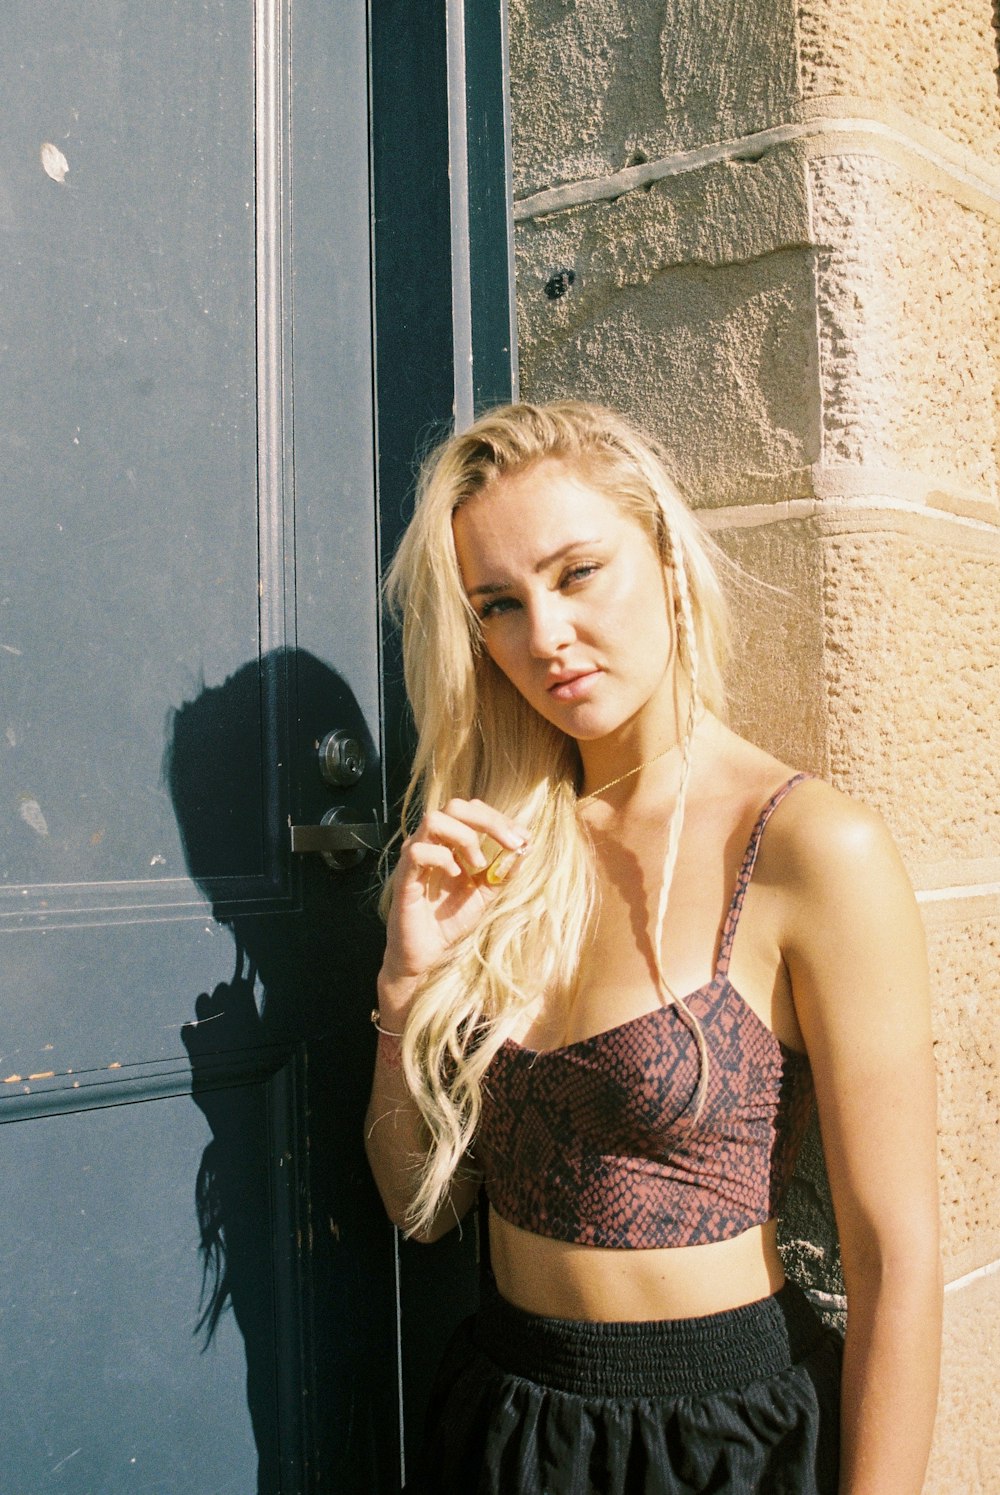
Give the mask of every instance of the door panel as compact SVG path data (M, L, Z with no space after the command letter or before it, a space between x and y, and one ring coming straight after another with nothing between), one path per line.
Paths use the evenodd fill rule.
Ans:
M392 1237L364 1172L360 1131L378 931L364 904L372 866L336 880L322 864L293 865L287 825L344 802L361 815L381 806L366 16L364 4L297 4L294 59L288 9L276 0L219 0L149 9L115 0L37 7L15 0L3 72L3 408L0 429L6 536L0 563L0 1121L0 1166L11 1186L2 1239L4 1485L16 1490L222 1492L392 1488L397 1408ZM338 793L321 782L314 749L338 725L367 744L369 767L360 786Z
M180 1495L256 1489L256 1469L240 1329L228 1314L204 1354L196 1331L201 1271L190 1207L191 1187L208 1130L187 1096L62 1116L3 1129L4 1178L8 1181L5 1238L0 1280L5 1361L20 1368L4 1382L4 1488L12 1492L154 1488ZM262 1086L252 1092L255 1130L265 1129ZM259 1311L273 1311L273 1297L265 1282ZM255 1202L260 1209L267 1197L258 1173ZM273 1384L257 1393L274 1401Z
M407 1386L416 1421L435 1344L473 1293L468 1240L401 1261L363 1159L361 1128L374 1042L367 1019L380 950L371 861L343 874L289 852L289 823L315 823L333 805L367 821L403 773L406 735L395 662L383 673L377 579L412 486L412 452L453 411L455 347L459 345L452 298L448 91L466 86L445 65L447 30L467 21L461 0L423 6L291 0L167 0L152 12L130 0L10 2L0 72L0 305L0 485L5 499L0 571L0 1159L8 1200L0 1233L0 1485L13 1491L126 1492L386 1495L399 1487L400 1296ZM359 784L335 790L320 779L315 749L338 726L362 742L368 762Z
M250 0L220 0L209 6L166 5L160 20L171 45L158 44L141 9L121 3L31 5L15 0L5 19L20 46L7 52L3 92L8 165L2 280L5 329L5 496L6 558L0 628L7 648L3 709L7 778L2 870L8 908L14 886L167 883L185 874L170 806L147 771L162 750L164 708L201 678L219 679L257 650L254 270L253 19ZM38 907L42 900L17 892L14 904Z

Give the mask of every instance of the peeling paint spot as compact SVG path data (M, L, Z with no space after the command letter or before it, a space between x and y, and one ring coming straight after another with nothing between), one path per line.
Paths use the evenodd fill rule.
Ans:
M101 844L105 836L106 832L104 828L92 834L90 838L90 842L91 846L95 847Z
M158 866L166 866L166 859L162 854L156 853L150 860L149 864L151 867Z
M50 1471L54 1474L62 1470L65 1465L82 1451L82 1446L77 1448L56 1463Z
M20 815L27 825L42 837L48 837L49 831L45 817L37 800L30 797L22 797L20 804Z
M11 748L15 748L17 745L17 739L15 730L11 727L7 727L5 734L6 740Z
M58 184L62 185L69 170L69 164L63 152L51 142L43 142L40 151L41 164L47 175Z
M54 1078L54 1071L49 1071L45 1072L34 1073L28 1076L29 1081L36 1081L50 1078Z
M109 1069L121 1069L121 1065L116 1058L115 1063L107 1065Z
M0 645L0 649L16 657L21 657L23 651L15 646L5 644Z
M3 1082L8 1084L15 1083L20 1083L22 1078L20 1075L14 1074L4 1078Z

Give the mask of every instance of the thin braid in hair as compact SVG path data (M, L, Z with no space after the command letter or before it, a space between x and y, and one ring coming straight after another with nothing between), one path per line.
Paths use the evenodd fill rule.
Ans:
M699 1057L699 1076L694 1114L701 1110L708 1079L708 1053L702 1027L682 997L673 992L665 976L662 944L665 921L683 827L693 755L693 740L699 709L699 658L696 633L683 551L676 532L665 514L664 520L670 551L670 565L678 602L678 627L677 650L679 663L682 644L687 657L689 684L688 706L682 742L682 753L677 800L671 819L664 859L654 935L654 955L658 976L665 993L683 1015L696 1041Z

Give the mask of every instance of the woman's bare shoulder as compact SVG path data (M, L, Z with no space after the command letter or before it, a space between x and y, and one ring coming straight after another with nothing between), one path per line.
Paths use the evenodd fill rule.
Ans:
M772 851L788 864L790 872L800 875L835 874L870 868L886 859L898 862L899 854L885 821L876 809L845 794L820 778L810 776L797 785L775 812L769 840Z
M717 735L715 768L719 776L716 786L719 793L746 806L746 814L757 813L776 793L804 772L805 776L782 799L771 816L760 847L759 864L761 873L797 886L883 872L901 873L902 863L889 829L879 811L843 792L810 771L784 761L726 728Z
M761 846L760 873L778 892L784 936L780 943L793 947L842 940L861 946L868 933L873 940L883 940L891 930L916 939L917 913L913 890L899 851L882 816L875 809L843 793L818 778L810 778L797 785L778 805Z
M886 823L877 810L830 785L820 777L781 760L735 734L727 733L724 757L736 793L761 807L777 792L803 772L806 776L787 793L773 812L760 848L760 868L775 875L775 880L798 884L834 881L861 873L876 874L891 867L894 872L902 869L899 854Z

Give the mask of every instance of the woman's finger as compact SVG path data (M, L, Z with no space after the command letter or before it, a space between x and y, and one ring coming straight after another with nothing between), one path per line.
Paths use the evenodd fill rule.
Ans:
M441 842L422 840L414 840L405 846L400 858L400 870L405 878L408 868L419 874L429 870L436 870L457 878L468 879L470 875L469 869L462 864L453 848Z
M453 799L446 804L444 812L456 815L486 834L490 835L511 850L515 850L527 844L531 838L531 830L493 807L478 799L464 801Z
M530 841L530 833L507 816L478 800L467 801L452 799L440 810L428 812L417 834L423 832L434 838L460 847L469 852L474 864L480 871L494 855L493 851L482 854L481 837L489 837L498 845L512 851L519 851Z

